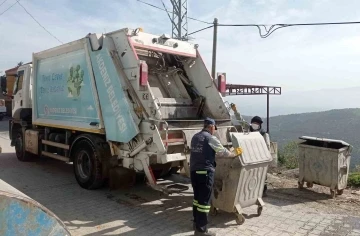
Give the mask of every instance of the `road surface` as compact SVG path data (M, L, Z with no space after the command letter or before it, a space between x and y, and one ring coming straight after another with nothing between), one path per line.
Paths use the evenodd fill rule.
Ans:
M2 150L0 157L0 178L48 208L63 220L73 235L158 235L192 235L191 209L192 201L191 189L185 193L172 195L168 197L162 196L141 183L132 189L111 191L106 187L100 190L88 191L79 187L75 180L72 165L49 159L42 158L34 162L23 163L18 161L14 153L14 149L9 146L8 131L8 120L0 121L0 143ZM260 217L255 216L256 206L246 209L246 221L242 226L238 226L233 215L221 212L217 216L210 219L211 230L221 235L231 236L238 235L360 235L360 209L359 202L357 197L347 193L335 200L331 199L328 193L323 193L317 189L301 191L297 189L296 180L275 177L269 178L272 183L269 190L269 196L264 199L266 205ZM173 180L189 184L189 180L178 175L174 175Z

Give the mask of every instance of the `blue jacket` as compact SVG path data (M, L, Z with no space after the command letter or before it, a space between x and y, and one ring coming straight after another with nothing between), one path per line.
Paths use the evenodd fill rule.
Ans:
M216 167L215 156L222 156L224 157L229 156L233 156L233 154L225 148L224 148L220 142L216 137L212 135L206 130L203 130L198 133L194 135L191 141L190 167L190 171L206 170L214 172Z

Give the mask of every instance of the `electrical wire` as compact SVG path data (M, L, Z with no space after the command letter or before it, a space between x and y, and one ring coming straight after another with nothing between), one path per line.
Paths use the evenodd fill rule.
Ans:
M155 8L166 12L169 13L173 14L173 12L167 10L162 8L146 2L139 0L137 0L137 1L150 6ZM208 22L194 18L190 17L186 17L191 20L200 22L206 24L214 24L212 23Z
M9 10L14 6L17 4L22 7L29 16L41 27L50 35L54 38L59 42L62 44L64 43L55 36L48 30L38 21L35 18L20 2L20 0L16 0L16 2L9 7L4 11L0 13L0 16L7 12ZM0 6L6 2L8 0L6 0L0 4Z
M186 35L187 36L197 33L210 28L214 27L214 25L212 25L207 27L206 27L193 32Z
M5 10L4 11L0 13L0 17L2 15L12 8L12 7L18 3L18 0L17 1ZM5 1L2 3L3 4Z
M29 12L28 11L19 1L20 0L17 0L16 4L17 2L25 11L37 24L41 27L51 36L55 39L62 44L64 43L55 36L48 30L38 21L37 21L33 15Z
M268 37L277 30L283 28L288 27L307 26L317 26L336 25L347 25L360 24L360 22L358 21L352 21L350 22L332 22L312 23L307 23L287 24L272 24L268 30L266 27L268 25L262 24L218 24L218 26L231 27L257 27L259 31L259 34L261 38L266 38ZM261 27L265 28L265 34L262 33Z
M218 24L218 26L255 26L270 26L268 25L275 26L313 26L330 25L336 25L353 24L360 24L360 21L351 21L349 22L332 22L314 23L305 23L287 24Z
M360 24L360 22L358 21L353 21L349 22L335 22L313 23L309 23L287 24L217 24L217 26L224 27L257 27L261 38L266 38L268 37L277 30L283 28L287 27L304 26L315 26L336 25L345 25ZM194 34L213 27L215 26L215 24L197 19L196 18L188 17L188 19L189 19L207 24L211 24L211 26L206 27L190 33L185 35L188 36ZM166 12L169 14L170 13L174 14L174 13L160 7L148 3L141 0L137 0L137 1L155 8ZM265 30L265 33L262 32L262 26ZM266 26L271 26L268 30Z
M0 5L1 6L8 0L4 0Z
M283 28L287 27L308 26L316 26L337 25L347 25L360 24L360 22L356 21L351 21L353 22L334 22L314 23L308 23L288 24L275 24L271 25L259 24L217 24L217 26L222 27L257 27L261 38L266 38L268 37L277 30ZM215 26L214 23L212 26L206 27L188 34L186 35L191 35ZM262 32L262 26L265 30L265 33ZM271 26L268 30L266 26Z

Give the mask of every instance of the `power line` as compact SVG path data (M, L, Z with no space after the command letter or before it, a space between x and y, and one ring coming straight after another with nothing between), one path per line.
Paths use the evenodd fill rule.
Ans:
M213 25L206 27L198 30L191 33L187 34L187 36L200 32L207 29L212 28L215 26Z
M32 14L28 12L26 8L20 3L20 0L16 0L16 2L9 7L4 11L0 13L0 16L7 12L9 10L14 6L17 4L21 6L30 17L41 27L49 34L59 42L62 44L64 43L60 40L50 32L42 25L41 24L41 23L36 20ZM4 1L0 4L0 6L7 1L8 0L6 0Z
M349 25L360 24L360 22L358 21L352 21L350 22L334 22L314 23L308 23L288 24L272 24L274 25L266 24L217 24L217 26L224 27L257 27L261 38L265 38L269 37L272 33L279 29L287 27L308 26L316 26L337 25ZM189 35L194 34L207 29L213 27L214 25L210 27L206 27L188 34ZM262 33L262 28L266 29L265 30L265 34ZM268 30L266 26L271 26Z
M59 42L62 44L64 43L60 40L49 31L38 21L36 20L32 14L28 12L26 8L18 1L20 0L17 0L16 4L17 2L25 11L37 24L45 30L45 31Z
M352 21L350 22L332 22L312 23L307 23L287 24L271 24L273 25L265 24L218 24L218 26L233 27L257 27L261 38L266 38L268 37L277 30L283 28L288 27L307 26L317 26L336 25L347 25L360 24L360 22L358 21ZM262 33L262 31L261 27L265 28L265 34ZM266 26L270 26L269 30L268 28L267 30Z
M8 0L4 0L0 5L1 6Z
M315 26L336 25L343 25L360 24L360 22L356 21L351 21L353 22L336 22L314 23L309 23L287 24L217 24L217 26L228 27L257 27L259 31L259 34L261 38L265 38L269 37L272 33L279 29L287 27L304 26ZM210 28L214 27L214 23L203 21L195 18L189 17L187 18L189 19L200 22L206 24L210 24L211 26L200 29L191 33L187 34L187 36L197 33ZM174 13L167 10L149 3L139 0L137 0L137 1L155 8L164 11L168 13ZM265 34L262 33L262 26L265 30ZM268 30L266 26L271 26Z
M137 0L137 1L152 7L166 12L169 13L173 14L173 12L167 10L162 8L146 2L139 0ZM186 17L191 20L200 22L206 24L212 24L212 23L201 20L194 18L190 17Z
M274 26L272 25L279 26L314 26L329 25L333 25L356 24L360 24L360 21L351 21L349 22L331 22L313 23L306 23L288 24L217 24L220 26L241 26L239 27L246 26Z
M9 10L15 5L19 2L18 1L16 2L9 7L4 11L0 13L0 16L7 12ZM4 1L1 5L5 2L6 1Z

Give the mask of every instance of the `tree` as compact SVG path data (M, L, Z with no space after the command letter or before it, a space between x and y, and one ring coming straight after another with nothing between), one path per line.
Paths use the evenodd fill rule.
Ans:
M21 61L17 63L17 65L18 67L22 65L23 65L23 61Z

